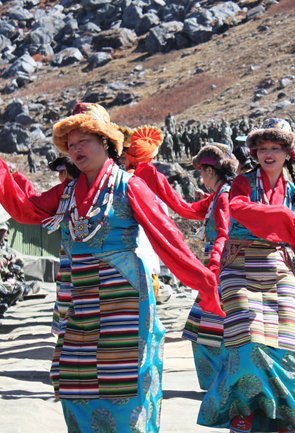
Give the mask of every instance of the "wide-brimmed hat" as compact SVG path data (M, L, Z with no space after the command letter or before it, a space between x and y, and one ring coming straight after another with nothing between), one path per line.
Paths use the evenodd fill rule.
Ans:
M68 154L68 146L67 141L69 132L78 129L86 133L99 135L105 137L115 144L118 154L120 155L122 151L124 136L119 130L117 125L111 122L108 112L99 103L86 103L78 102L74 108L72 115L69 116L56 123L53 128L53 140L55 145L61 153Z
M291 154L294 149L295 143L295 135L291 128L289 122L284 119L274 118L267 118L263 123L261 127L254 129L248 134L246 142L251 151L251 155L257 157L257 145L258 141L271 141L279 143L285 149L287 153Z
M143 127L136 128L131 136L130 142L130 146L126 150L126 156L131 165L137 166L135 165L141 162L151 162L156 155L158 154L159 148L162 143L163 139L163 135L161 131L157 128L152 126L143 126Z

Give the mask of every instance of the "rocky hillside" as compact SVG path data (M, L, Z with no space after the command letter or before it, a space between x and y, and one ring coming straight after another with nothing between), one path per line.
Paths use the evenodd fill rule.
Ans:
M240 0L236 1L192 0L177 1L173 0L80 0L51 1L47 0L1 0L0 5L0 152L25 154L30 146L42 156L45 147L51 147L51 126L60 116L68 114L76 100L99 102L108 108L114 121L131 126L147 123L161 124L170 110L178 121L220 119L235 120L246 114L258 122L267 114L295 118L295 46L294 39L295 17L295 0ZM25 159L11 155L16 165ZM32 180L41 180L36 172Z

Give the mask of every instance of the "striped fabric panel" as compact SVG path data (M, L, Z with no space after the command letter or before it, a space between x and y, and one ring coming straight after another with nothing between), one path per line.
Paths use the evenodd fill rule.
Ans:
M202 311L197 302L195 302L191 310L186 323L182 337L194 342L208 346L215 347L220 347L223 337L223 319L216 315L210 313L206 313Z
M53 312L52 333L57 335L61 332L61 328L65 326L64 320L66 316L71 305L72 297L72 291L71 274L70 263L68 258L64 251L61 248L60 253L60 269L56 277L57 295L57 299L55 303Z
M295 330L294 326L295 308L295 277L286 266L280 248L269 247L257 243L241 249L232 262L228 261L220 276L222 291L222 296L224 308L227 314L225 321L225 343L226 347L239 346L250 341L260 343L274 347L278 347L295 350Z
M72 283L73 315L69 317L66 332L60 336L54 355L51 371L51 375L57 395L61 398L117 398L137 396L138 365L138 345L139 311L138 292L120 274L117 270L91 256L73 256L72 271Z
M100 288L101 310L101 329L97 355L98 368L98 377L100 385L100 395L105 398L110 398L124 395L124 388L128 388L130 395L137 395L138 363L138 342L139 318L138 291L132 287L128 281L122 277L120 273L114 268L110 269L107 264L100 267Z

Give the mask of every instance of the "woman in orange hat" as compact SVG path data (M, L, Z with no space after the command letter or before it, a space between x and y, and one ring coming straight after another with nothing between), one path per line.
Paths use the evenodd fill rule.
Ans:
M112 123L106 110L98 104L78 103L73 114L57 123L53 130L54 143L60 152L67 154L81 172L78 179L68 180L41 194L27 193L27 188L21 188L14 179L4 161L0 161L0 200L13 218L23 223L42 224L51 232L60 229L62 245L67 255L69 268L58 295L58 305L60 316L60 329L52 363L51 374L57 399L61 400L69 433L77 432L88 433L95 430L105 433L110 431L130 433L136 431L140 433L158 432L162 391L161 384L164 329L157 317L151 279L145 263L136 255L138 228L139 224L143 227L154 249L162 260L184 284L198 290L202 280L201 305L205 310L224 315L219 305L218 292L214 275L199 262L184 242L182 234L160 207L154 195L140 178L121 170L116 162L122 150L124 137L116 125Z
M218 428L229 428L231 433L266 432L295 433L295 328L294 324L295 302L294 250L295 246L294 218L295 204L295 179L293 167L295 152L295 136L288 122L282 119L272 118L266 120L261 127L250 132L247 138L247 144L258 163L256 168L235 178L231 186L230 197L231 224L229 230L229 238L226 242L221 259L222 269L219 277L223 307L227 315L224 321L224 343L227 350L227 356L202 402L198 419L198 424Z

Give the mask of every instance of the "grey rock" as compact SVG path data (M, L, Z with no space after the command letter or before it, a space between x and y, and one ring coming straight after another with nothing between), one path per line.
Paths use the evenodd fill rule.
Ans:
M93 37L93 47L95 51L99 51L105 47L111 47L115 49L122 48L130 48L136 44L137 38L135 32L129 29L121 28L117 28L119 29L114 29L103 31L99 34Z
M151 29L144 41L144 45L146 50L149 54L153 54L158 52L162 52L164 53L176 48L176 40L175 38L177 33L182 31L183 27L183 23L172 21L174 22L164 23Z
M284 101L280 101L280 102L275 104L275 108L279 110L283 110L289 107L292 103L290 100L282 100Z
M29 9L34 7L38 5L39 3L40 5L41 0L24 0L24 7L29 8Z
M33 20L34 18L34 16L26 9L24 9L20 7L16 7L8 10L6 13L9 18L14 19L20 21L26 21Z
M212 13L215 18L223 22L229 18L233 17L238 13L242 10L241 9L237 4L232 1L228 1L226 2L222 2L217 5L210 8L210 12Z
M136 4L132 3L124 9L122 17L122 26L126 28L133 29L135 29L139 20L143 17L143 13L142 8L144 5L144 3L140 1L139 0Z
M66 48L59 52L55 54L52 60L52 65L57 66L64 66L80 62L83 60L83 56L81 52L78 48L71 47L67 48Z
M184 6L180 3L182 2L173 2L169 3L167 2L165 6L161 11L161 17L162 21L166 22L173 21L179 21L183 22L183 21L185 17L185 11Z
M111 106L124 105L129 104L135 100L135 97L133 93L128 91L122 91L118 93L115 98L112 102Z
M81 0L81 5L86 9L96 9L102 6L107 3L111 3L112 0Z
M14 99L10 102L9 102L4 111L3 116L4 121L13 122L14 122L17 116L21 114L28 114L28 108L21 99Z
M85 23L82 27L81 25L81 30L84 32L90 32L92 35L100 32L101 30L101 28L99 26L92 22L87 22L89 23ZM91 38L92 40L92 37Z
M28 126L34 123L35 121L32 117L26 114L22 113L19 113L15 118L15 122L23 125L24 126Z
M199 24L196 18L191 18L184 21L183 31L184 35L185 33L194 44L198 44L206 42L210 40L213 34L213 28L209 26L205 26L201 24Z
M12 45L12 44L9 38L8 38L2 34L0 34L0 52L1 52L6 49L7 51L7 49L11 49Z
M94 54L93 54L89 57L88 62L88 67L91 69L95 68L100 67L106 64L112 60L112 55L108 53L104 52L99 52Z
M18 72L24 72L30 75L31 74L36 70L38 66L34 59L29 55L31 54L26 53L18 59L5 71L3 75L5 78L12 77L16 76Z
M262 4L258 5L258 6L248 10L247 15L247 19L250 20L262 15L265 11L265 7Z
M294 82L294 78L292 77L284 77L286 78L282 78L279 82L280 88L282 89L287 87L293 84Z
M10 94L14 92L14 91L18 89L18 85L16 80L14 79L3 88L3 93L6 94Z
M12 40L12 39L17 33L17 31L14 25L6 20L2 19L0 19L0 34L4 35L5 36L9 39Z
M135 26L135 31L138 36L144 35L146 33L153 27L158 26L160 23L160 18L153 12L149 12L145 14L137 21L137 22Z
M102 29L106 30L114 26L114 23L121 20L122 14L122 9L113 4L109 3L107 3L97 10L95 16L94 23L101 27Z
M20 71L16 73L16 78L15 78L19 88L20 88L32 82L36 79L36 76L27 74L28 73Z
M0 150L1 152L10 154L15 152L19 153L27 151L30 144L30 134L28 130L24 129L21 125L14 123L6 123L0 132Z

